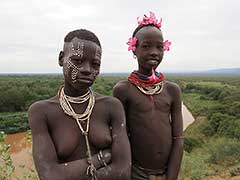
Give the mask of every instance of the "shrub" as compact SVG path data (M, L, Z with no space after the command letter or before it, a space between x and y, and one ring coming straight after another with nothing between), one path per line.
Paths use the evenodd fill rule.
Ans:
M8 153L10 146L11 145L1 144L0 145L0 179L3 180L10 180L10 178L12 175L15 169L14 165L13 164L12 160L9 153ZM0 134L0 142L2 142L4 141L6 136L5 135L3 131L1 131Z
M219 134L226 135L230 132L228 131L232 131L232 130L229 125L231 125L231 123L234 119L234 117L227 114L225 114L217 112L218 113L213 113L208 116L208 121L205 125L202 130L202 133L208 136L212 136L217 133ZM227 127L229 128L226 128Z
M195 152L189 153L185 152L183 158L182 162L181 167L180 175L181 179L187 177L192 179L193 180L199 180L208 175L212 174L213 173L210 169L209 166L210 165L206 163L207 155L204 154L197 151Z
M191 137L186 137L184 140L184 150L189 153L195 148L200 147L201 147L201 143L196 139Z
M240 155L240 142L234 139L224 138L214 138L207 144L206 145L207 152L208 152L210 156L209 155L208 162L211 163L215 164L232 165L238 163Z
M28 119L27 114L26 112L13 112L9 113L1 113L0 120L0 131L3 131L8 134L14 133L21 132L25 131L29 129L28 123Z
M230 172L231 176L240 176L240 165L235 167L234 167L230 169Z

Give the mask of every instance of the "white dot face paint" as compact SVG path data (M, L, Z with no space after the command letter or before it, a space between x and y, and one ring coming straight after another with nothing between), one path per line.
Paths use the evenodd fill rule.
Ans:
M68 49L67 50L71 55L76 56L80 58L83 58L86 52L85 53L86 47L86 43L90 43L94 44L95 48L95 53L93 54L95 59L99 59L100 60L102 55L102 51L101 47L97 44L91 41L87 40L80 39L75 37L76 38L73 38L71 42L65 42L64 45L64 49Z
M71 46L72 54L81 58L83 58L84 53L83 48L84 50L84 41L80 41L74 38L71 43Z
M90 70L89 78L94 80L98 76L100 68L101 57L102 53L101 47L94 42L77 38L76 37L71 40L71 42L65 42L64 45L64 51L65 55L64 62L64 67L63 71L66 78L67 77L73 83L77 83L78 81L77 79L82 77L80 76L85 76L87 75L83 75L85 64L85 63L89 63L89 72Z
M78 73L78 68L73 68L71 74L72 82L75 83L76 82L76 78Z
M64 65L63 72L65 76L67 76L71 68L71 62L70 64L69 60L65 61L64 60Z
M72 63L70 58L69 58L65 61L66 67L65 69L64 67L64 73L67 77L68 76L70 72L71 76L71 79L74 84L76 81L77 75L79 71L79 68L75 65Z
M95 57L97 59L101 59L102 52L100 47L97 45L96 44L96 48Z

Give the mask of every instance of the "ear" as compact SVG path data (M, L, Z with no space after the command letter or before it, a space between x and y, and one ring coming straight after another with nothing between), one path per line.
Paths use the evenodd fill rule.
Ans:
M64 58L63 59L64 55L64 52L62 51L60 51L58 59L58 62L61 67L63 66L63 62Z

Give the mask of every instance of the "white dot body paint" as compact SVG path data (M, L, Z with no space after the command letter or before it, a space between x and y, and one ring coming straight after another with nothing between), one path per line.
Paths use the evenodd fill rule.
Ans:
M112 138L113 137L114 140L117 136L116 134L113 134Z
M109 153L105 153L104 156L104 158L107 158L111 156L111 154Z

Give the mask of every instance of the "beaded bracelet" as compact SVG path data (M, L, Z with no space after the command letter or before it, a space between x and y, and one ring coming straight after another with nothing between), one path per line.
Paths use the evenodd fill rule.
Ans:
M175 136L174 135L173 140L180 139L184 139L184 138L183 134L182 136Z
M102 166L103 164L106 168L107 164L103 158L103 155L101 149L97 155L98 160L99 160Z

